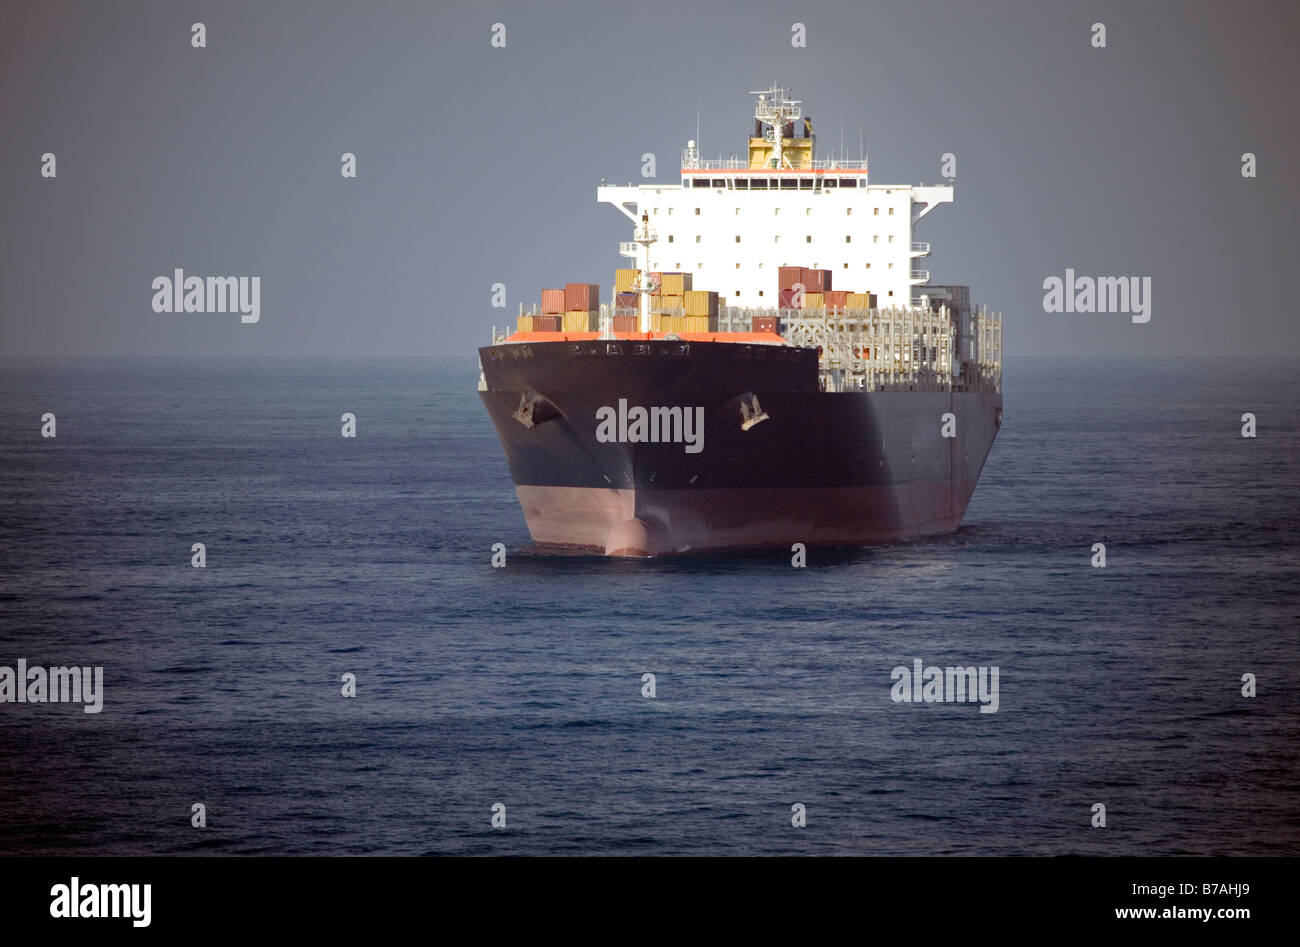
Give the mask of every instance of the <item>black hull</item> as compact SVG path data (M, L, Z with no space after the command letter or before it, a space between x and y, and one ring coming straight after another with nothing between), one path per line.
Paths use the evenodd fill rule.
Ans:
M650 555L695 550L764 546L868 544L957 529L1001 422L1001 393L940 390L825 393L818 390L815 350L719 342L598 342L503 345L479 350L487 389L479 392L499 434L532 536L535 542L595 548L610 553ZM681 443L603 443L597 440L597 410L626 404L703 407L702 449L690 454ZM942 436L944 414L955 416L956 436ZM745 427L757 404L766 417Z

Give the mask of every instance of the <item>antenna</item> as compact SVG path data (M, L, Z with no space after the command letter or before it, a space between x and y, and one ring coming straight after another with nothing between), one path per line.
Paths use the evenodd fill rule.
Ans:
M844 158L844 115L842 110L841 117L841 133L839 155L840 161L843 162Z
M700 96L697 91L697 124L696 147L699 148L700 138Z
M783 158L782 134L785 123L798 121L802 116L800 100L786 99L787 88L776 85L775 80L772 87L766 90L755 90L749 93L760 96L753 117L768 128L763 137L772 145L772 152L767 164L768 167L782 168L788 165L788 159Z

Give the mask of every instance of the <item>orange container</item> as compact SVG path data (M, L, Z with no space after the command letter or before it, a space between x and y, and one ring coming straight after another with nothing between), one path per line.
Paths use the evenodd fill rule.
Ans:
M566 293L565 289L543 289L541 296L541 310L544 315L558 315L563 313L566 309L565 301Z

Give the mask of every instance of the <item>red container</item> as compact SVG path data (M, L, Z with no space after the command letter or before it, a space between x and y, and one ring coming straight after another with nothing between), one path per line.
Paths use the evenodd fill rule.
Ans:
M813 293L823 293L830 292L832 287L832 271L821 269L811 269L805 268L801 271L806 292Z
M543 314L562 314L566 308L566 289L543 289L541 297L541 310Z
M831 308L836 308L843 309L847 307L847 301L848 291L829 291L826 295L826 305Z
M795 266L779 267L779 290L788 290L793 289L795 284L803 280L803 268Z
M780 290L778 296L779 308L801 308L801 306L796 306L796 290ZM797 300L802 303L804 299Z
M599 284L575 283L566 283L565 290L565 311L571 311L580 310L591 311L599 308Z
M628 333L637 332L639 319L637 316L627 315L614 315L612 322L612 331L616 333Z
M562 315L541 315L534 318L534 331L546 331L557 332L561 331L562 325Z
M779 334L780 328L779 318L775 316L754 316L752 324L752 331L757 332L770 332Z
M634 292L626 292L616 294L616 306L620 308L639 308L639 294Z

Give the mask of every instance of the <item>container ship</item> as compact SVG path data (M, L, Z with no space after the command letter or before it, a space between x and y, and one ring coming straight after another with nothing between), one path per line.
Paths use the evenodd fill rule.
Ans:
M775 86L757 95L747 156L703 160L693 139L683 151L680 184L599 185L596 198L626 214L633 229L607 299L594 282L541 290L540 303L520 310L516 327L480 350L479 394L498 433L531 537L541 547L568 547L616 556L652 556L743 548L869 545L957 530L1002 420L1001 315L971 304L969 286L933 285L923 263L931 244L915 239L916 224L953 196L953 187L870 184L866 159L818 158L812 122L786 88Z

